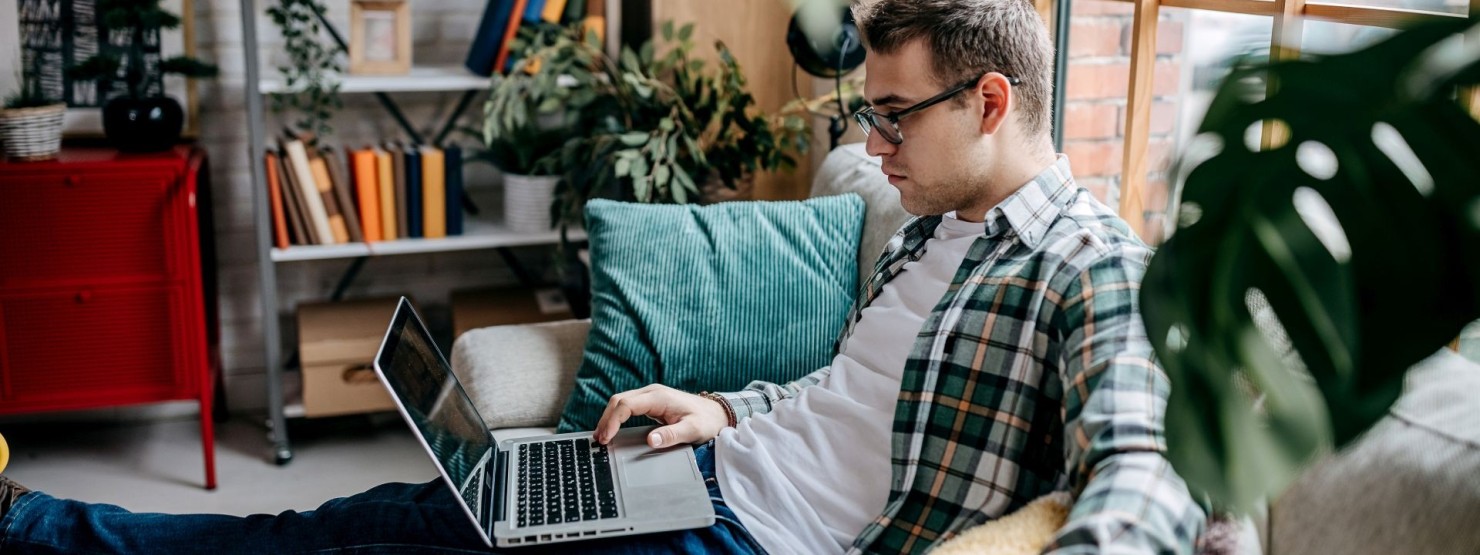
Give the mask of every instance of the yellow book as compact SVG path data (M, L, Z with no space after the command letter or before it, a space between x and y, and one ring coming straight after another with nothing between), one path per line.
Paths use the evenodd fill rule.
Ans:
M422 147L421 152L422 180L423 236L427 238L437 238L446 237L446 207L445 176L445 162L443 150L433 147Z
M380 215L382 226L381 232L384 240L394 240L399 237L397 223L394 184L394 174L392 158L388 152L379 148L374 148L377 165Z
M321 157L315 155L310 157L310 167L315 185L321 195L327 216L334 243L341 244L349 242L349 234L347 225L336 200L331 177L325 160Z
M542 11L542 19L547 22L552 23L559 24L567 3L567 0L547 0Z

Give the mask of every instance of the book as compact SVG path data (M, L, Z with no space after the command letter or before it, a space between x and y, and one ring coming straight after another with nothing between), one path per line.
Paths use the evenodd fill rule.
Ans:
M517 16L510 19L493 65L495 69L506 67L510 54L510 50L518 29L523 22L523 18ZM513 13L522 15L529 0L514 0L514 6Z
M283 249L287 248L290 244L286 222L280 177L279 173L276 169L278 165L276 151L269 150L264 155L265 175L268 188L271 217L273 228L274 244L276 248Z
M394 167L390 154L382 148L375 148L374 153L377 163L377 182L379 190L381 231L384 240L394 240L400 237L398 232L395 202L395 188Z
M355 199L354 184L350 179L346 164L346 155L337 148L323 147L320 153L326 161L337 204L344 219L348 233L348 242L364 242L365 240Z
M446 201L445 178L445 158L442 150L431 145L420 148L422 168L422 181L423 236L429 238L440 238L446 236Z
M411 237L407 214L406 175L406 163L404 150L400 145L392 144L387 147L393 163L393 171L397 232L398 239Z
M510 21L516 19L514 6L515 0L492 0L487 3L477 31L465 61L465 67L474 74L484 77L491 77L495 66L494 62L503 46L504 37Z
M366 243L382 240L382 231L380 223L381 212L379 207L378 164L374 151L368 148L350 151L352 180L358 201L358 209Z
M567 0L566 6L560 22L564 25L569 25L578 22L583 21L586 14L587 0ZM597 2L602 0L593 0Z
M302 197L302 188L297 182L295 174L291 169L289 160L285 154L280 153L276 169L280 176L279 181L283 184L285 201L291 238L291 243L299 245L313 245L320 244L313 232L313 227L309 221L308 212Z
M543 13L545 5L545 0L526 0L527 4L518 27L526 29L538 26L543 20ZM502 72L506 74L511 72L520 59L520 53L511 51L502 66ZM531 69L526 69L527 73L532 74L538 71L538 60L530 63ZM517 37L518 28L513 36Z
M423 238L423 221L424 215L422 203L422 161L420 152L415 145L408 145L403 150L405 162L405 191L407 222L407 236L413 238Z
M323 157L312 152L309 156L309 163L311 170L311 182L316 188L321 198L330 232L331 244L341 244L349 242L349 236L348 229L334 193L332 179L329 174L328 166Z
M564 13L567 0L546 0L541 15L542 20L550 23L559 24Z
M335 236L330 226L329 219L320 190L317 187L305 146L302 141L294 139L284 143L284 150L288 155L292 171L302 196L303 205L307 208L308 221L312 222L312 234L318 244L325 245L334 244Z
M586 16L582 21L583 31L589 33L594 31L600 40L605 40L606 32L606 6L604 0L588 0Z
M462 152L460 147L450 146L444 149L446 194L446 205L445 213L446 221L446 234L450 236L463 235L463 202L464 190Z

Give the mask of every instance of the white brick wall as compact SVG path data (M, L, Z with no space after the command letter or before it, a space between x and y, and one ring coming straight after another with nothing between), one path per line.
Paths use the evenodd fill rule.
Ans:
M246 131L244 66L240 6L236 0L195 1L195 24L198 56L221 66L220 78L199 82L201 145L210 153L215 214L223 363L228 404L233 411L256 410L265 405L262 317ZM447 254L398 256L370 260L347 295L352 298L372 295L410 293L435 326L448 326L446 303L451 289L515 283L515 279L495 252L486 250ZM461 63L482 12L483 0L419 0L413 4L414 60L419 63ZM326 299L350 260L279 263L277 315L282 324L284 353L293 353L296 336L293 312L298 303ZM347 107L335 118L336 142L352 145L402 137L398 126L370 95L344 95ZM400 94L395 97L408 117L429 140L461 93ZM257 0L257 25L263 73L271 72L284 61L279 33L264 11L270 0ZM547 270L550 249L528 248L515 251L532 271ZM496 189L498 177L491 169L469 167L468 188ZM329 0L330 20L347 34L347 1ZM480 99L465 112L464 123L472 123L481 111ZM282 123L269 115L266 130L281 129ZM499 206L479 206L486 212L498 213ZM464 137L456 141L467 146L477 144Z

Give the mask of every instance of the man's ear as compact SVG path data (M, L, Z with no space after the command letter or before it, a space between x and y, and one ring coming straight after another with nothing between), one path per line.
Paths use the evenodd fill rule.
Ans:
M1007 120L1008 115L1015 106L1010 83L1007 77L998 72L992 72L983 76L975 88L971 90L981 98L983 102L980 114L981 118L981 132L985 134L995 134Z

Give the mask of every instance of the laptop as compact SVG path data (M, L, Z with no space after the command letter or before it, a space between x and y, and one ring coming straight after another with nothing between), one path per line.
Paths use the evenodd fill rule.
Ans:
M659 449L648 447L644 440L651 427L623 429L606 447L594 442L591 431L496 441L407 298L401 299L373 365L397 406L488 546L512 547L707 527L715 522L714 510L691 449L687 446Z

